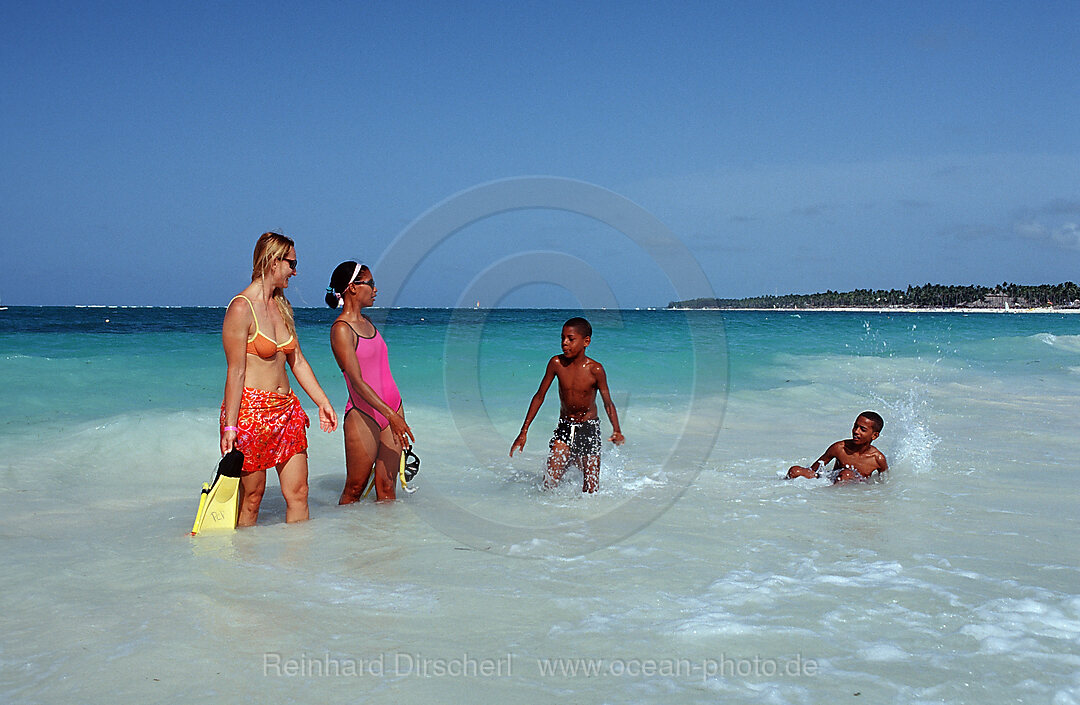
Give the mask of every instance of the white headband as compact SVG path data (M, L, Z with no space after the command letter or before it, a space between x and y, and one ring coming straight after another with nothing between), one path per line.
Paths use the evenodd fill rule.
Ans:
M358 263L355 268L347 283L345 288L352 284L355 280L365 265ZM333 291L334 295L340 304L343 298L343 294Z
M349 280L349 284L347 286L352 284L355 280L361 271L364 267L364 265L358 263L351 276Z

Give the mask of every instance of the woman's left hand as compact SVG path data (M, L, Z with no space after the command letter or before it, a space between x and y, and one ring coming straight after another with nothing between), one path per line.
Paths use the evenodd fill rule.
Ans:
M387 417L392 434L402 448L410 448L415 438L411 429L405 421L403 414L400 411Z
M337 426L337 415L329 401L319 406L319 414L320 428L324 431L329 433L335 430Z

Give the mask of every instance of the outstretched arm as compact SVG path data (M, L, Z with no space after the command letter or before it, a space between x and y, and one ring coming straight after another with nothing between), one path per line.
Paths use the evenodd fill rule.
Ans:
M830 446L810 467L792 466L788 469L787 477L790 479L798 477L816 478L820 476L820 470L824 468L830 460L835 459L837 446L843 445L841 441Z
M829 462L836 459L838 448L843 446L843 441L838 441L830 446L811 466L811 469L816 472L820 472Z
M222 337L227 364L227 373L224 392L225 427L234 428L238 425L239 414L246 372L246 344L248 331L252 318L249 307L238 298L229 305L223 322ZM236 430L222 430L220 438L220 449L223 456L235 447L237 434Z
M520 432L510 448L510 457L512 457L515 450L523 451L526 441L528 429L542 405L548 390L555 376L555 370L556 358L553 357L549 362L538 389L532 398L529 408Z
M331 432L337 428L337 419L336 414L327 396L319 384L310 365L303 355L297 339L297 345L295 349L287 358L296 380L316 405L319 411L320 428L326 432Z
M625 440L621 431L616 408L610 397L605 371L603 367L600 363L595 363L596 367L594 371L596 378L598 390L601 396L605 411L611 423L613 430L613 434L608 439L616 445L621 445Z
M334 356L347 378L354 391L365 401L388 420L393 435L402 448L410 447L415 438L402 413L390 408L378 395L372 387L363 379L362 372L355 353L356 345L355 334L347 323L342 320L343 325L333 324L331 332L331 345Z

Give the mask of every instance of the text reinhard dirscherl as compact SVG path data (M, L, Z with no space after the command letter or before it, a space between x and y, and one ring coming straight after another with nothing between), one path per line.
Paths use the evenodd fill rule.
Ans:
M700 679L704 682L711 678L778 678L811 677L818 674L818 663L798 654L790 658L771 658L758 655L748 658L727 656L721 653L717 658L535 658L535 668L541 677L569 678L622 677L664 677ZM413 676L424 678L459 677L477 677L488 678L513 677L515 668L514 655L509 653L499 657L476 657L465 653L449 657L430 657L420 654L402 653L382 654L369 658L338 657L325 653L321 658L303 654L293 657L286 657L279 653L263 653L263 676L289 678Z

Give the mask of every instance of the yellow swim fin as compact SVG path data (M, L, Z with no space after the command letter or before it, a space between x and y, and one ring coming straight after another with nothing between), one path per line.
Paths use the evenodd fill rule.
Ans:
M370 474L366 489L362 492L361 499L365 499L374 487L375 485L375 474L373 469Z
M201 491L199 505L191 533L192 536L195 536L202 524L207 502L207 497L212 486L208 483L204 482Z
M224 529L231 530L236 528L239 511L239 479L242 471L243 455L239 450L234 449L224 456L218 466L213 484L204 483L197 515L191 532L192 536L207 531Z
M239 511L239 478L227 477L223 475L217 478L207 494L202 519L193 529L192 535L208 531L223 529L232 530L236 528Z

